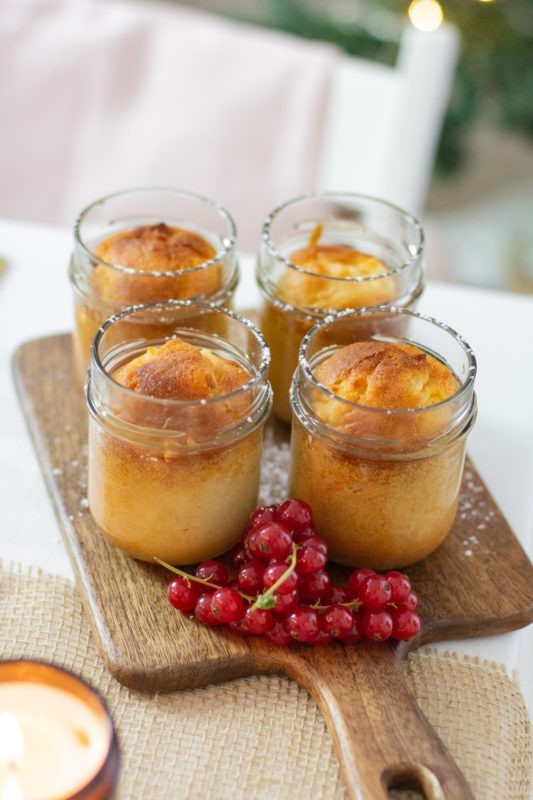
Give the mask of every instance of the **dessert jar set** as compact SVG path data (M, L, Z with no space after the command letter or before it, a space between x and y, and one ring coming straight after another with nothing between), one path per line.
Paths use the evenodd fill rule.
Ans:
M232 310L232 297L239 278L235 225L229 214L215 202L184 191L143 189L120 193L97 201L79 216L70 271L75 307L74 355L80 387L90 362L85 391L90 414L88 495L92 516L103 533L126 553L137 558L186 565L214 557L228 550L239 538L257 501L264 425L271 411L292 428L288 494L312 504L318 533L327 541L332 558L345 565L387 569L406 566L432 553L450 530L456 513L467 435L475 419L475 358L469 346L450 328L413 310L423 289L423 231L414 217L379 199L350 194L324 193L296 199L275 210L265 221L256 277L262 295L258 327Z

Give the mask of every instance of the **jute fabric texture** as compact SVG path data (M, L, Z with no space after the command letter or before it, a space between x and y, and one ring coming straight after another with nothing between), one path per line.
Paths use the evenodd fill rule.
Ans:
M47 659L80 674L105 697L118 732L122 755L121 775L117 796L121 800L164 800L178 797L189 800L342 800L346 797L331 740L317 705L300 686L282 676L258 676L206 688L164 695L145 695L123 688L107 672L95 644L77 590L68 581L36 571L24 571L14 565L0 568L0 659L21 657ZM530 796L532 753L529 720L517 683L496 665L463 660L426 649L410 656L404 668L413 694L464 773L477 800L528 800ZM394 797L415 796L397 792Z

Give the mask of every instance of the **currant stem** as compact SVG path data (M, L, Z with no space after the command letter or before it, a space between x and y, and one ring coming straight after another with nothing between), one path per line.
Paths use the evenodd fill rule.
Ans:
M355 600L347 602L340 603L334 604L351 609L356 610L360 608L362 604L359 600ZM316 603L311 606L314 610L320 611L324 611L330 608L332 604L324 605L319 604L321 603Z
M161 565L173 572L188 580L192 580L210 587L216 589L222 588L221 586L209 581L197 577L190 574L163 561L157 557L154 557L154 560Z
M187 580L196 582L214 589L219 589L223 588L222 586L188 573L176 567L171 565L155 556L154 561ZM250 602L254 599L252 597L239 592L243 598Z
M272 596L276 591L278 587L282 584L295 569L297 558L297 552L299 548L297 544L293 542L291 555L287 569L268 589L256 598L250 609L251 612L255 611L257 608L261 607L261 603L267 598Z

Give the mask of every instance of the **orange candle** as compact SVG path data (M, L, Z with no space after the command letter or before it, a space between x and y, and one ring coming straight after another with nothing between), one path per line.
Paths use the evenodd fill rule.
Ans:
M71 673L52 665L34 661L9 661L0 663L0 800L103 800L111 796L118 774L118 746L112 723L102 699L82 681Z

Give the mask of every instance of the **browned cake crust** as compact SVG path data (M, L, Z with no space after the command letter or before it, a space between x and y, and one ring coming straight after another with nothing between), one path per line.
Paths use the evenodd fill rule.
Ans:
M287 267L279 282L276 293L281 300L296 306L323 309L343 309L389 302L395 295L395 280L392 276L370 281L325 280L325 278L342 279L362 277L368 278L389 273L390 269L379 259L344 245L312 244L291 254L289 261L307 272L302 272Z
M407 344L368 341L354 343L338 349L316 368L315 373L316 380L348 404L337 400L317 391L314 401L316 414L332 428L366 438L370 436L395 441L396 445L407 451L413 451L423 446L427 441L445 430L450 420L450 413L445 407L420 415L386 415L368 412L364 408L401 410L429 408L451 397L459 388L457 379L446 365L416 347Z
M446 399L458 390L457 381L448 367L430 355L411 345L405 344L368 341L354 343L341 348L319 365L315 372L317 380L339 396L357 404L378 408L401 409L416 409L436 404Z
M220 357L207 348L199 348L180 339L173 339L158 347L150 347L140 356L118 368L112 376L115 381L139 394L139 398L125 397L117 413L120 417L136 424L158 427L176 427L186 433L190 443L212 437L246 417L249 398L246 392L227 397L231 393L243 386L250 380L250 373L235 362ZM208 400L222 398L219 403L191 407L186 411L181 407L154 406L150 398L186 401Z
M206 239L197 233L159 223L117 232L98 243L93 252L104 264L97 262L91 276L92 288L101 300L112 306L175 298L185 299L215 292L221 284L221 269L219 263L202 270L187 272L215 258L217 252ZM106 264L151 274L147 275L137 275L106 267ZM178 274L161 276L154 273L173 272Z
M311 244L306 247L294 252L290 258L291 262L315 274L336 277L347 277L368 276L385 273L389 271L383 262L372 256L344 245Z
M195 232L169 226L164 223L153 225L147 225L116 233L99 243L93 252L96 256L107 263L144 271L171 271L189 269L213 258L217 253L207 240Z
M201 349L179 339L173 339L158 347L149 347L144 354L136 358L119 368L113 375L114 380L123 385L142 394L160 398L183 400L207 399L226 395L247 383L250 378L249 372L234 362L220 357L206 349Z

